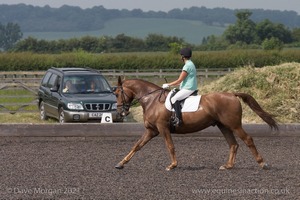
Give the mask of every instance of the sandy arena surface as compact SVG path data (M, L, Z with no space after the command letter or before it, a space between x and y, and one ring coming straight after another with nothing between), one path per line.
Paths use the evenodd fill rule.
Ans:
M259 151L271 167L270 171L260 169L246 145L238 139L240 146L237 156L235 168L231 170L219 171L218 169L227 159L229 149L225 139L221 137L173 137L179 166L171 172L165 171L165 167L171 163L163 139L159 136L150 141L121 171L113 168L129 151L138 137L63 138L59 139L55 138L1 138L0 145L0 199L101 199L105 200L112 199L193 199L300 199L300 148L299 137L254 137L254 141Z

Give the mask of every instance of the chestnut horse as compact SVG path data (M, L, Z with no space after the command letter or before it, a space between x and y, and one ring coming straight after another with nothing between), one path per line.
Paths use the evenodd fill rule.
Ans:
M196 112L192 112L182 113L183 124L176 129L176 134L181 134L190 133L202 130L210 126L217 125L229 145L229 157L227 163L221 166L220 169L228 169L233 168L238 148L238 144L234 134L241 138L251 151L260 167L264 169L268 168L262 157L258 152L254 144L252 137L247 134L242 127L242 109L239 97L261 118L272 128L278 129L277 123L270 114L264 111L253 97L244 93L223 93L214 93L202 95L199 107ZM165 170L170 170L176 167L177 163L174 146L170 131L170 123L171 111L167 110L164 103L167 95L169 91L162 88L152 83L143 80L137 79L126 80L122 81L120 76L118 79L118 86L115 91L118 105L118 112L124 116L128 114L131 104L134 99L139 102L143 109L144 126L146 130L142 136L133 147L127 156L114 167L121 170L127 162L129 162L136 152L141 149L144 145L154 137L160 134L164 137L166 145L169 151L172 163Z

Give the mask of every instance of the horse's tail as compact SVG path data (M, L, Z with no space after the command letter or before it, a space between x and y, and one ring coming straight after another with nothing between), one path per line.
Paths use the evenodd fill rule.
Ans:
M271 128L272 129L278 130L278 125L274 118L273 119L273 115L269 114L268 112L264 111L258 103L251 95L244 93L234 93L234 95L242 99L244 103L246 103L260 118L268 124Z

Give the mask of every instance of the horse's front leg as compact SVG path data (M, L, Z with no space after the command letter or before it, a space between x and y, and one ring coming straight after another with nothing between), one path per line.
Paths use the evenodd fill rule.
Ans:
M163 135L165 139L166 145L170 154L171 160L172 161L171 164L165 169L168 171L177 167L177 162L175 153L175 149L171 135L169 131L164 131L162 135Z
M128 163L132 157L133 157L135 153L141 149L144 145L154 137L158 135L158 133L153 131L149 129L148 128L139 140L138 140L131 150L127 156L125 156L123 160L118 163L118 164L114 167L118 169L122 169L124 168L124 164Z

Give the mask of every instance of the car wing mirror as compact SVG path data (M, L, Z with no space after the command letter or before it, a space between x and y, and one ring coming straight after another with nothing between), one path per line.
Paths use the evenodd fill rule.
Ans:
M117 90L117 86L113 86L112 89L113 93L114 92Z
M50 91L53 92L58 92L58 87L57 86L55 87L50 88Z

